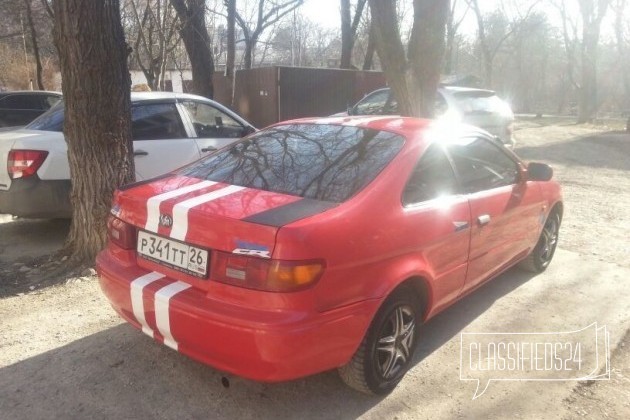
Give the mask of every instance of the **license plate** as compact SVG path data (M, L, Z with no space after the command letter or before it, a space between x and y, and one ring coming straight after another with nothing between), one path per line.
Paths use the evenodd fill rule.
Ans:
M138 231L137 252L139 256L148 260L191 275L202 278L207 277L208 257L208 251L200 248L177 241L169 239L143 231Z

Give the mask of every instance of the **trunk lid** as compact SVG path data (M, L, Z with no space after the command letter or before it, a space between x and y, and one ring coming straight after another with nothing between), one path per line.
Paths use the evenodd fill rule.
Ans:
M276 236L279 227L257 223L246 220L252 216L285 206L300 200L299 197L176 175L169 175L147 182L134 184L117 192L112 212L117 217L139 229L154 233L160 236L211 250L216 250L233 253L259 253L255 255L271 257L274 249Z

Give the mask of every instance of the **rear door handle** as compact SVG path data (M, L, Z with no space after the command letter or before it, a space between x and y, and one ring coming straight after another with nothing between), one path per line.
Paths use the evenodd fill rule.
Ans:
M204 147L206 148L202 148L201 151L202 152L206 153L211 152L213 152L219 149L212 147Z
M147 156L149 153L147 151L141 150L137 150L133 152L134 157L135 156Z
M486 225L490 222L491 218L490 215L486 214L484 214L477 217L478 224L482 226Z

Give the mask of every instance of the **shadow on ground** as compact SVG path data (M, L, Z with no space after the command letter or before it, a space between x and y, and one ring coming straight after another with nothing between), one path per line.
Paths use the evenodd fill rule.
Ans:
M94 418L309 418L355 418L367 412L381 401L382 397L371 397L358 393L344 386L334 371L291 382L278 384L263 384L229 376L230 387L223 387L221 380L224 374L204 365L199 364L160 345L127 324L123 324L73 342L67 345L0 369L0 410L9 418L74 418L82 416ZM498 299L523 285L532 276L517 270L511 270L422 326L421 343L415 358L417 364L454 337Z
M620 170L630 170L630 134L623 132L608 132L595 135L580 137L570 141L555 143L551 137L547 145L516 147L516 153L522 158L529 161L538 160L567 165L576 165L597 168L604 168Z
M13 219L7 215L0 215L0 264L12 263L16 261L25 262L29 263L30 259L50 254L61 248L69 230L70 220L66 219Z

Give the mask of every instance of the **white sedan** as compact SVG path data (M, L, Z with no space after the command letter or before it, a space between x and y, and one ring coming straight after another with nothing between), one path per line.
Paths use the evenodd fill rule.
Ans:
M132 129L136 174L136 180L145 180L171 171L196 160L255 131L254 127L236 114L220 104L200 96L162 92L131 93L132 109ZM7 171L0 170L0 212L28 218L63 218L72 216L69 195L71 183L66 144L63 133L64 110L63 104L59 103L24 128L0 133L0 165L6 165Z

